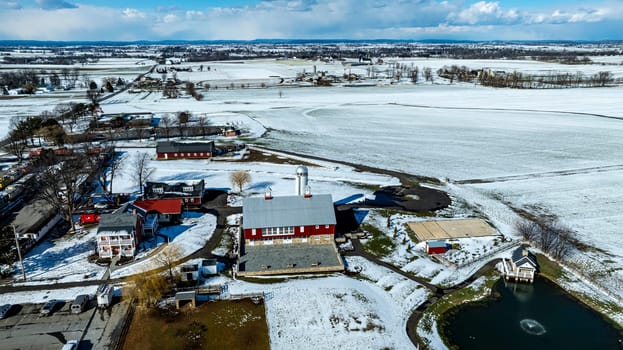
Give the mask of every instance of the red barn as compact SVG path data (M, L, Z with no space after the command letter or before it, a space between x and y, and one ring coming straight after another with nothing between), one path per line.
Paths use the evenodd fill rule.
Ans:
M447 243L444 241L426 241L426 250L428 254L444 254L447 250Z
M214 141L205 141L183 142L167 141L165 142L158 142L156 150L158 160L185 159L207 159L213 156L215 150Z
M245 243L248 245L272 243L324 243L333 242L335 231L336 219L331 195L280 196L274 197L268 194L264 197L252 197L244 199L243 208L243 223Z

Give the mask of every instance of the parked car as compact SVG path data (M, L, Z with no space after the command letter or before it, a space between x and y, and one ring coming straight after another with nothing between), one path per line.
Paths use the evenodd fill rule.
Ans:
M79 340L70 340L65 344L64 344L61 350L78 350Z
M40 312L42 316L47 316L53 313L57 305L60 301L55 299L51 299L45 303Z
M84 295L78 295L76 298L72 303L70 307L71 313L76 314L83 312L86 308L90 299L88 295L82 294Z
M0 319L3 319L9 316L10 310L12 309L13 305L9 304L5 304L5 305L0 306Z

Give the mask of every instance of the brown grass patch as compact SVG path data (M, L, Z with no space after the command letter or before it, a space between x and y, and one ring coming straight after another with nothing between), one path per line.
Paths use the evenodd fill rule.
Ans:
M190 309L187 304L178 314L165 313L152 309L137 308L122 349L162 350L173 349L234 349L265 350L270 349L264 304L255 305L249 299L239 301L222 301L205 303L200 305L195 309ZM189 340L194 337L194 341Z
M277 155L256 150L250 149L248 156L243 160L250 162L262 162L280 164L302 165L309 166L314 166L313 164L300 160L292 159L282 155Z

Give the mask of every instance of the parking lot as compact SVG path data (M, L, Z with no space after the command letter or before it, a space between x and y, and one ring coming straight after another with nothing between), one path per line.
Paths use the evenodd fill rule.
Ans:
M15 306L7 318L0 320L0 349L18 349L27 350L44 349L60 349L66 341L74 339L80 339L94 311L93 307L79 314L70 314L70 302L61 302L50 316L41 316L40 311L42 304L27 304Z
M72 314L70 310L71 300L59 304L50 316L41 316L40 311L43 304L26 304L14 306L8 316L0 321L0 349L7 350L11 349L34 350L60 349L69 340L82 340L78 349L88 350L97 349L107 349L116 342L123 324L121 321L125 318L128 302L118 303L108 310L97 310L94 299L90 302L88 308L80 314Z

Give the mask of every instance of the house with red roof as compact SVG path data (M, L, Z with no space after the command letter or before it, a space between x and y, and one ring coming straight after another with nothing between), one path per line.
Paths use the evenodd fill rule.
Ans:
M168 199L157 199L137 200L131 205L142 223L143 236L153 236L161 224L174 224L180 221L182 212L182 199L178 198L172 198Z

